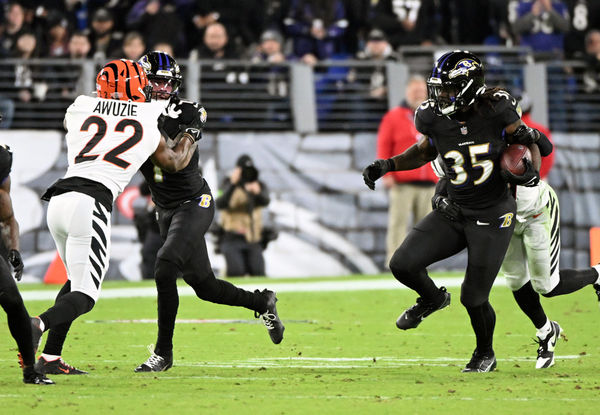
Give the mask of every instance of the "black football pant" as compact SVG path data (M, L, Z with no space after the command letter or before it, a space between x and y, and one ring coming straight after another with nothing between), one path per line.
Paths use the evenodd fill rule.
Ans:
M161 236L165 241L158 253L154 275L157 288L158 302L158 336L155 349L156 354L167 357L171 355L173 346L172 340L179 301L176 282L178 276L183 276L184 281L193 288L198 298L215 303L244 307L261 313L266 310L266 300L262 295L241 289L228 282L216 278L212 270L204 237L214 217L214 200L210 199L210 205L202 208L200 200L193 200L173 209L157 209Z
M495 313L488 300L491 288L500 268L513 233L516 207L515 199L508 195L492 207L477 210L462 208L464 219L459 222L450 221L437 211L433 211L419 222L407 236L390 261L390 267L396 279L419 294L424 300L438 303L441 295L439 289L428 275L426 267L436 262L449 257L466 248L468 252L468 263L461 289L461 303L467 308L477 339L477 350L482 353L492 352L493 333L495 322Z
M7 319L10 332L17 344L23 360L23 365L31 367L35 362L35 358L33 349L31 325L30 317L26 309L8 264L4 258L0 256L0 304L7 314Z
M226 231L221 244L221 250L226 260L227 276L242 276L246 275L255 276L265 276L265 266L263 254L263 249L261 243L257 242L251 243L246 240L245 236Z

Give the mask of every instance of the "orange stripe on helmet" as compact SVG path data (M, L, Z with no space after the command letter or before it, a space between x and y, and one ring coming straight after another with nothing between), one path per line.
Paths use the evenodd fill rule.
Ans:
M99 72L96 78L96 88L97 96L101 98L140 102L145 102L147 99L145 91L148 85L148 81L145 72L139 63L130 60L122 59L114 60L106 64Z

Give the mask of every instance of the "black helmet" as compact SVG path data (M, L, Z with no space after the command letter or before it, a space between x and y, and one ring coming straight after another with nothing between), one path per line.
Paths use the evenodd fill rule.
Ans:
M174 58L165 52L157 51L153 51L141 57L138 61L146 72L150 84L153 88L152 94L152 98L157 99L167 99L177 94L178 90L182 83L183 79L179 66ZM158 81L163 81L160 86L155 84Z
M476 97L485 91L485 83L483 65L480 59L473 54L467 51L454 51L443 54L437 61L432 71L431 77L427 81L429 99L434 101L436 111L443 115L450 115L473 104Z

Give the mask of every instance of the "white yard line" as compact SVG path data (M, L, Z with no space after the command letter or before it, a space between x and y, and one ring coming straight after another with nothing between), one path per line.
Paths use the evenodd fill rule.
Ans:
M287 292L332 292L407 289L392 277L385 279L330 281L314 282L310 281L304 282L279 282L275 280L262 283L241 283L236 285L241 288L252 291L256 289L268 288L278 293ZM113 288L103 289L101 293L101 299L144 297L156 297L156 287L137 287L135 288ZM55 298L59 288L55 291L51 290L44 290L22 291L21 294L24 300L51 300ZM435 278L436 285L452 288L459 287L463 281L462 276L452 278ZM180 296L196 296L192 288L187 286L177 288ZM504 278L496 279L495 285L504 285Z

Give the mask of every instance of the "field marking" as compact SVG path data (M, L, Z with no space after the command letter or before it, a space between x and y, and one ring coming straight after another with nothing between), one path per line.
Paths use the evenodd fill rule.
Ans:
M175 324L259 324L263 324L262 320L256 319L248 320L250 319L177 319ZM115 323L138 324L157 324L157 319L118 319L114 320L84 320L84 323L113 324ZM317 324L317 320L287 320L286 318L285 323Z
M241 283L236 285L241 288L251 291L267 287L277 293L288 292L329 292L352 291L393 290L409 289L390 276L391 278L362 280L343 281L299 282L294 283L288 282L268 281L264 283ZM100 295L101 299L127 298L142 297L140 298L156 297L156 287L138 287L136 288L113 288L103 289ZM31 291L22 291L21 294L24 300L54 300L57 292L53 290L33 290ZM435 278L436 285L452 288L460 287L463 277L453 277L451 278ZM179 296L197 296L192 288L188 286L178 287ZM494 285L505 285L504 278L497 278Z

